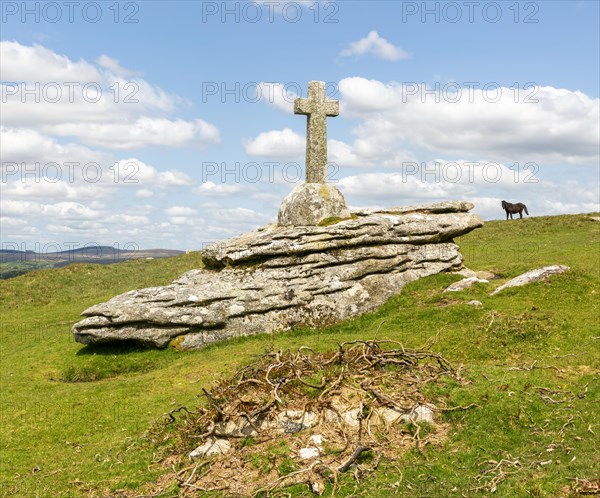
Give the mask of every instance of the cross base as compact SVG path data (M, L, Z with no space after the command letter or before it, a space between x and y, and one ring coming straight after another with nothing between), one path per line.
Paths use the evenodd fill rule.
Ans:
M278 225L283 226L316 226L328 218L348 219L351 217L344 198L342 194L335 186L321 183L305 183L296 187L283 201L280 207L278 217Z

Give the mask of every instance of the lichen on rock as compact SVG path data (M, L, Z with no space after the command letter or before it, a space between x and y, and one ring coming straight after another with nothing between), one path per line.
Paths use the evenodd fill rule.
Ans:
M278 224L281 226L317 226L322 221L329 218L350 219L350 213L346 205L345 199L339 190L335 186L327 184L309 183L303 183L293 189L291 193L285 198L280 207L278 218Z
M478 216L468 212L469 205L458 203L444 203L440 213L435 205L413 207L405 214L391 214L386 211L375 211L328 226L283 226L273 225L215 244L204 251L203 260L206 268L189 271L169 285L131 291L85 310L82 314L85 318L72 327L75 341L86 344L127 340L133 340L162 348L173 342L180 349L193 349L230 338L302 327L322 327L374 310L411 281L441 272L461 269L462 257L453 239L483 225Z

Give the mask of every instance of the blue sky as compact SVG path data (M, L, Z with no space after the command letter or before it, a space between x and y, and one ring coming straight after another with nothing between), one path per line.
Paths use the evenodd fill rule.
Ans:
M503 218L500 200L525 202L534 216L599 210L599 45L599 2L377 2L308 0L296 2L79 2L3 2L1 27L2 137L1 230L3 248L41 249L92 244L190 249L273 222L282 198L303 178L305 117L292 114L294 96L306 96L308 80L326 80L330 97L340 100L341 115L328 121L330 174L351 207L412 205L451 199L470 200L484 219Z

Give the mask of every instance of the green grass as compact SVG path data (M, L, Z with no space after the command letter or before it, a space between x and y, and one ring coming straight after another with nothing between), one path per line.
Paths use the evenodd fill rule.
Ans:
M378 473L356 490L353 476L343 476L335 496L488 496L493 479L502 477L492 462L511 461L501 467L506 474L496 485L496 497L568 497L576 479L600 478L599 444L600 414L600 224L580 215L491 222L458 240L467 266L475 270L489 270L501 275L503 279L449 295L441 291L459 277L443 274L413 282L376 312L322 330L304 330L240 339L193 352L155 351L132 345L93 347L74 343L69 331L83 309L131 289L165 284L200 264L198 252L169 259L131 261L112 265L74 265L60 269L38 270L0 283L1 324L1 423L0 496L105 496L120 489L140 489L164 472L158 457L172 441L153 442L145 433L161 415L183 404L191 408L201 402L199 394L220 376L229 374L265 350L296 348L303 345L325 352L345 340L374 337L400 340L408 347L421 346L430 336L439 336L434 348L458 366L469 384L461 387L451 382L430 387L446 395L454 407L477 403L481 408L445 413L445 419L453 425L444 446L399 454L399 462L381 462ZM496 285L525 271L547 264L567 264L571 270L550 280L488 296ZM307 487L299 486L289 490L294 496L312 496ZM474 298L484 304L478 307L463 304ZM285 470L293 467L293 460L285 461ZM174 488L164 496L177 496Z
M26 261L4 262L0 262L0 279L6 279L15 277L36 269L52 268L54 266L54 262L50 261L45 261Z

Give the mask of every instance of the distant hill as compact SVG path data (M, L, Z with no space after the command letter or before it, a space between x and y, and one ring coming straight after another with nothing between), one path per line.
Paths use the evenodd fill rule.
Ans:
M0 249L0 279L12 278L36 269L63 267L73 263L111 264L134 259L165 258L180 255L185 251L164 249L126 250L120 249L110 246L91 246L64 251L40 253L32 251L22 251L11 249Z

